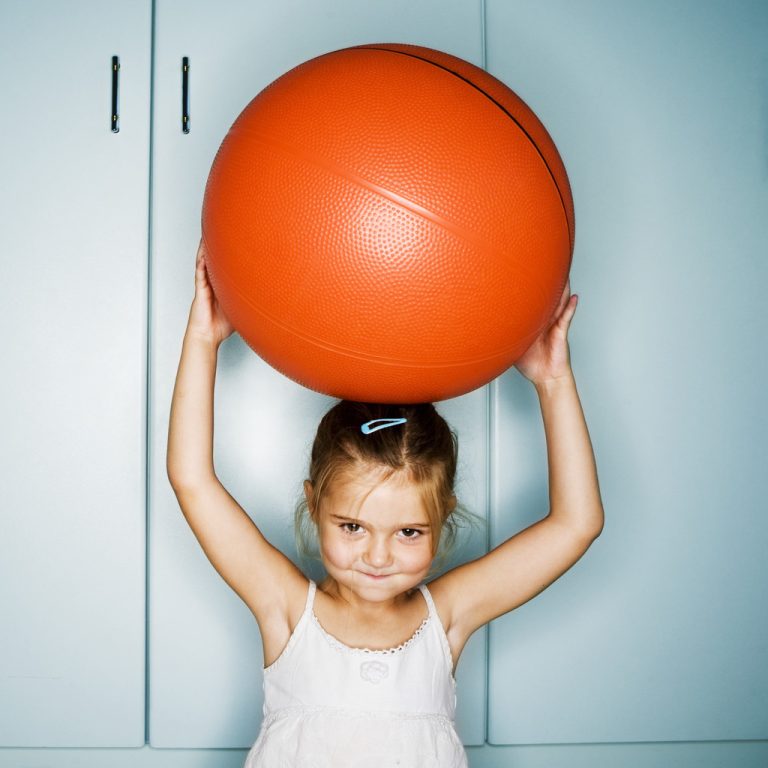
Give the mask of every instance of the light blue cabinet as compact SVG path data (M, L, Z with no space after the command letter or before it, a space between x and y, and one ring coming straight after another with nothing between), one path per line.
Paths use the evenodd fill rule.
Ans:
M145 742L145 446L147 221L151 2L142 0L117 7L93 0L74 3L14 2L0 4L0 187L3 344L0 405L0 745L24 747L137 747ZM112 56L120 58L119 103L121 114L119 134L111 131Z
M766 51L768 7L755 2L551 2L487 0L488 71L512 85L540 116L559 146L571 178L576 206L576 245L571 281L581 300L570 333L572 360L595 450L606 516L605 531L575 568L535 600L493 623L490 629L489 692L489 742L496 744L740 740L765 738L768 729L768 616L765 606L768 477L765 334L768 324L764 295L768 274L768 197L766 139ZM536 396L515 371L501 378L495 395L493 537L494 544L548 511L546 452Z
M481 65L482 19L479 2L395 2L314 4L306 1L257 4L241 1L222 4L157 0L155 18L155 60L152 181L151 324L149 607L149 743L154 747L247 747L255 740L261 720L262 650L253 615L210 566L180 511L166 477L165 454L170 403L183 335L193 294L194 259L200 234L200 213L206 177L218 146L237 115L262 88L291 67L322 53L355 44L383 41L411 42L442 49ZM275 545L295 558L291 518L306 473L309 449L318 420L333 401L294 384L266 365L235 335L220 350L216 395L215 466L223 483ZM484 389L440 406L462 436L462 500L482 516L486 514L487 393ZM458 719L461 736L470 745L485 741L485 629L474 636L463 653L457 680L460 691ZM189 58L190 133L181 133L181 58ZM484 552L486 533L481 530L456 557L473 558Z

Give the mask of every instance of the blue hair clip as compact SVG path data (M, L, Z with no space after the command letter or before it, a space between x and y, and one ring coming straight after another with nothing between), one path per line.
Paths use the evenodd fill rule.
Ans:
M375 419L362 424L361 428L361 432L367 435L382 429L403 424L407 422L407 418L383 418L379 419Z

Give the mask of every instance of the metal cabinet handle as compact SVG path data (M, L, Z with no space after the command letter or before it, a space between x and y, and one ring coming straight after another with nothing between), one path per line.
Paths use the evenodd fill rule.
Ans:
M190 130L189 99L189 72L190 68L189 61L189 57L182 57L182 129L183 133L188 134Z
M119 87L119 77L120 65L118 56L112 56L112 89L111 112L110 128L113 133L119 132L119 109L118 105Z

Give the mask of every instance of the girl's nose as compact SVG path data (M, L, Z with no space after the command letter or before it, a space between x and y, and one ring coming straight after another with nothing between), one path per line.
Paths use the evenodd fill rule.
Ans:
M387 544L384 540L377 537L371 537L369 541L369 545L363 556L364 562L370 567L379 569L385 567L391 563L391 553Z

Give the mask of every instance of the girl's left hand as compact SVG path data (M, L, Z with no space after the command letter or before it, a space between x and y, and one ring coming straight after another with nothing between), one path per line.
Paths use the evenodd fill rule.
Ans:
M570 278L568 280L550 325L514 364L521 374L536 385L570 374L570 360L567 333L578 302L578 295L570 296Z

